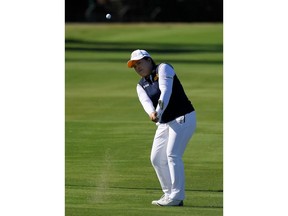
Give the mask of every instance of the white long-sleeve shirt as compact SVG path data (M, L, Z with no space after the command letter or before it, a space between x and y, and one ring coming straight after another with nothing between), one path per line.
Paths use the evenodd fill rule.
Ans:
M161 92L159 99L160 100L161 100L163 104L162 106L162 110L159 104L157 105L156 109L155 109L151 100L148 96L144 89L143 89L138 83L136 88L139 100L141 103L145 111L149 116L151 113L156 111L157 113L158 118L160 119L169 102L172 93L173 79L175 75L174 69L170 66L170 65L163 63L158 66L159 88Z

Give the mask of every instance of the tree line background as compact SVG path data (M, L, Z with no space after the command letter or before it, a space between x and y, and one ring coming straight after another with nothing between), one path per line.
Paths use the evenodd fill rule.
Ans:
M106 14L109 13L113 16L108 22L223 22L223 0L65 0L65 22L107 22Z

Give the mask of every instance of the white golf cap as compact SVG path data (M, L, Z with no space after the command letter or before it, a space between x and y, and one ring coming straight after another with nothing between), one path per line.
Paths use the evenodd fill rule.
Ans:
M131 57L129 61L127 63L128 67L131 68L132 68L135 62L136 61L141 59L145 57L149 57L151 58L150 54L147 51L138 49L136 50L135 50L131 53Z

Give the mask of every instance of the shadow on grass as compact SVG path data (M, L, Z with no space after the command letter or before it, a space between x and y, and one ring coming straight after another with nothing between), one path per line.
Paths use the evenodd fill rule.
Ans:
M125 63L129 60L126 58L117 59L115 58L66 58L65 61L68 62L88 63L103 62L117 62L121 63L125 62ZM177 59L173 59L165 58L165 62L181 63L186 64L223 64L223 61L219 60L192 60L181 59L183 60Z
M127 52L128 57L132 51L139 48L148 50L150 53L157 54L184 54L191 53L189 54L204 53L214 53L223 54L223 48L222 44L189 44L147 43L138 43L116 42L98 42L78 40L70 39L65 39L65 50L71 52L93 52L97 53L108 52ZM102 57L88 58L81 56L78 58L72 57L68 57L64 60L67 62L89 63L96 62L117 62L122 63L127 61L127 58L107 57ZM165 58L165 61L168 62L190 64L216 64L220 65L223 64L223 60L192 59Z
M133 190L159 190L159 188L147 188L131 187L121 187L111 186L106 188L114 189L118 189ZM197 189L199 190L191 189L185 189L186 191L197 192L217 192L222 193L223 191L222 189L216 190L205 190L201 189L203 190ZM73 187L79 187L86 188L84 187L93 188L98 188L98 186L92 185L73 185L69 184L68 186L67 184L64 186Z
M142 43L118 42L100 42L88 41L72 39L65 39L65 51L75 51L82 52L80 51L107 52L130 52L136 49L145 49L152 53L198 53L204 52L215 53L223 53L223 44L182 44L176 43L178 44L168 43L146 43L140 42Z
M206 208L219 209L223 209L223 206L200 206L188 205L184 205L184 207L199 208Z
M117 189L125 189L130 190L128 189L135 190L159 190L159 188L145 188L129 187L118 187L112 186L114 187L110 187L108 188ZM186 189L186 191L203 192L223 192L223 190L200 190Z

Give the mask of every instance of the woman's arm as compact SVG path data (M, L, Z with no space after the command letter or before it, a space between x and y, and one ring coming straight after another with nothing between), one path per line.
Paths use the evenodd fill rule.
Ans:
M172 93L173 81L175 74L174 70L170 65L162 63L164 64L160 64L158 69L159 83L159 88L161 92L161 95L160 95L158 104L156 110L158 118L160 119L168 104Z
M138 84L137 83L137 88L136 88L139 100L141 103L145 111L149 116L154 112L155 112L155 109L151 100L148 96L144 89Z

